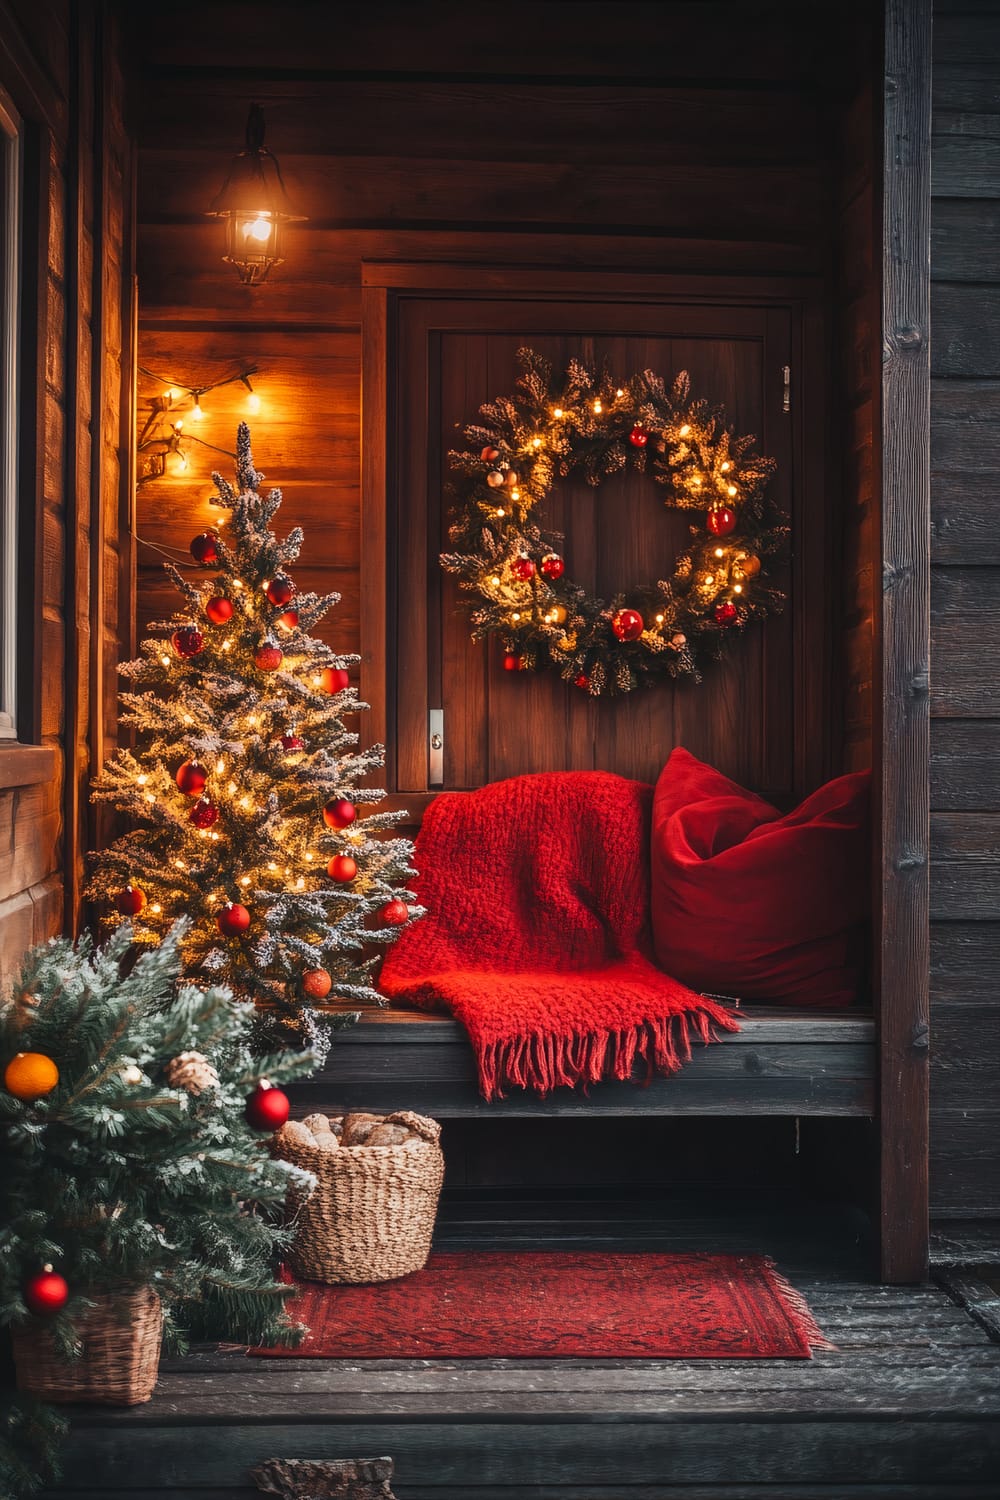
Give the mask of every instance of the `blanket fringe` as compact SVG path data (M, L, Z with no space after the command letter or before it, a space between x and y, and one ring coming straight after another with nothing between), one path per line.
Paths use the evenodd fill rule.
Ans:
M837 1346L822 1333L806 1300L778 1269L771 1258L764 1257L765 1265L778 1291L796 1317L801 1333L811 1349L820 1351L837 1352Z
M557 1087L587 1086L608 1079L626 1081L632 1077L638 1059L646 1063L646 1084L655 1076L676 1072L692 1057L691 1032L703 1045L717 1039L716 1029L739 1031L739 1020L721 1004L703 998L698 1008L644 1021L626 1029L560 1034L549 1031L535 1032L494 1041L482 1048L479 1055L480 1092L487 1101L504 1098L506 1088L532 1088L544 1097Z

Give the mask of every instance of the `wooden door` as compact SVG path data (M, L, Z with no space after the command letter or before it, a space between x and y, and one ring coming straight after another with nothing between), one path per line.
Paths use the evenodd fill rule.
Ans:
M803 462L803 408L784 411L784 368L802 392L800 312L793 299L657 297L610 296L602 280L591 296L398 295L387 322L385 565L388 574L385 676L372 660L364 689L370 698L384 692L391 789L413 797L429 792L428 713L444 710L443 787L462 790L528 771L601 768L652 781L674 745L683 745L735 778L784 802L823 778L831 739L827 627L826 513L822 489ZM447 453L482 403L515 387L518 348L527 343L562 371L571 357L608 366L623 377L647 367L669 378L681 368L690 372L693 393L724 405L737 432L753 432L779 465L771 493L791 518L793 546L778 580L790 597L784 613L735 642L726 660L710 666L701 685L667 683L614 700L593 700L551 674L504 673L498 642L472 643L456 582L438 566L447 531ZM571 575L602 597L671 574L674 556L686 543L689 518L664 506L660 489L649 477L629 472L594 489L578 478L562 481L546 502L545 525L565 534L564 550Z

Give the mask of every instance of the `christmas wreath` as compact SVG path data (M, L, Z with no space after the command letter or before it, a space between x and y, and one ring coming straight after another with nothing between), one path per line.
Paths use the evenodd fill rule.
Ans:
M662 378L647 369L620 386L606 369L599 374L574 359L560 391L553 388L551 364L530 348L517 352L521 371L514 394L482 406L479 421L464 429L469 448L449 453L455 509L449 531L452 550L441 555L442 568L458 576L469 595L473 639L501 638L507 671L553 669L593 696L622 694L665 677L699 680L704 659L720 656L725 638L781 608L785 595L769 585L765 560L783 552L788 527L765 493L775 462L753 452L753 437L735 437L722 409L691 398L688 373L680 372L668 390ZM702 513L669 579L637 585L607 602L592 595L568 576L559 535L541 530L535 514L558 479L580 471L594 487L625 467L651 472L669 507Z

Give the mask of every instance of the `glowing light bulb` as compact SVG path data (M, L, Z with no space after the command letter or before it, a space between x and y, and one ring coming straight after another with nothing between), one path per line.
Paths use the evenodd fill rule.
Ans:
M251 391L247 398L247 409L250 414L255 415L259 413L261 408L261 400L259 395L255 392Z
M300 890L304 889L305 885L305 881L303 877L299 877L296 881L296 889Z
M602 404L600 400L595 400L593 404L593 412L596 414L601 414L603 410Z
M239 806L245 810L250 809L252 805L249 797L245 796L240 799Z
M513 500L518 500L520 497L520 490L516 488L512 490L511 495Z
M231 779L228 783L227 789L230 796L234 796L238 788L236 782Z
M232 646L232 638L226 638L222 644L222 650L226 652L230 651Z
M239 883L243 888L247 888L251 884L251 880L249 876L243 875L245 876L241 877Z
M219 834L216 832L212 832L210 836L213 841L219 841Z
M321 676L317 674L313 674L311 678L311 682L313 686L319 686L321 682Z
M719 559L723 558L724 554L724 549L717 547L714 551L715 557Z
M660 614L656 614L655 619L656 624L661 625L664 623L664 616L661 612Z
M187 457L182 453L178 454L179 460L178 469L185 473L189 467Z
M491 585L495 587L499 585L501 581L499 575L493 575L490 580Z
M562 407L557 407L554 409L553 416L557 419L561 419L564 414Z
M169 388L163 392L163 400L170 405L176 398L178 393L175 389Z
M728 461L724 461L721 466L722 472L728 472L731 468L731 463Z
M236 590L241 590L244 586L242 581L238 579L232 579L232 585Z
M183 426L183 419L179 419L173 424L175 432L179 434L182 430Z
M193 719L191 715L185 714L183 717L183 723L186 725L190 725L193 723Z
M167 655L161 656L161 662L165 667L169 667L171 664L171 659Z
M215 769L217 774L224 774L226 767L226 763L224 758L220 758L217 763Z
M286 876L290 874L290 868L285 866L284 873Z
M255 219L245 225L243 232L246 239L250 239L263 244L270 238L272 226L271 222L263 213L259 213Z
M183 871L186 867L184 861L180 859L176 859L174 863L176 868Z
M690 434L691 429L689 424L683 424L679 430L679 435L684 438Z
M151 804L155 803L156 799L155 794L151 793L146 793L145 798L146 802Z
M521 617L519 612L514 612L511 617L513 622L519 622Z
M138 785L142 786L146 784L148 780L147 774L141 773L137 778Z
M738 594L742 593L742 585L738 583L734 585L734 593Z
M312 862L315 856L310 852L305 853L305 860L308 862Z
M162 911L162 907L160 903L153 903L150 908L151 913L156 914L160 914Z
M705 586L711 586L715 582L714 575L710 574L705 574Z
M196 395L194 407L191 414L193 419L198 421L203 420L206 414L200 404L200 400Z
M496 510L496 514L498 518L503 518L506 514L505 509L501 507Z
M267 867L269 871L273 872L277 870L278 867L275 861L270 861Z
M620 399L624 395L624 391L621 387L616 390L616 398Z
M532 445L535 449L539 449L542 445L542 439L537 437L533 439L533 443Z

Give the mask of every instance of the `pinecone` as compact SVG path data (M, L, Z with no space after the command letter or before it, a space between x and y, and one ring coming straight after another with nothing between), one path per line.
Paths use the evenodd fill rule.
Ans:
M173 1088L183 1088L191 1095L198 1096L203 1092L216 1088L219 1084L219 1076L215 1068L203 1054L193 1050L183 1052L168 1063L165 1072L166 1083Z

